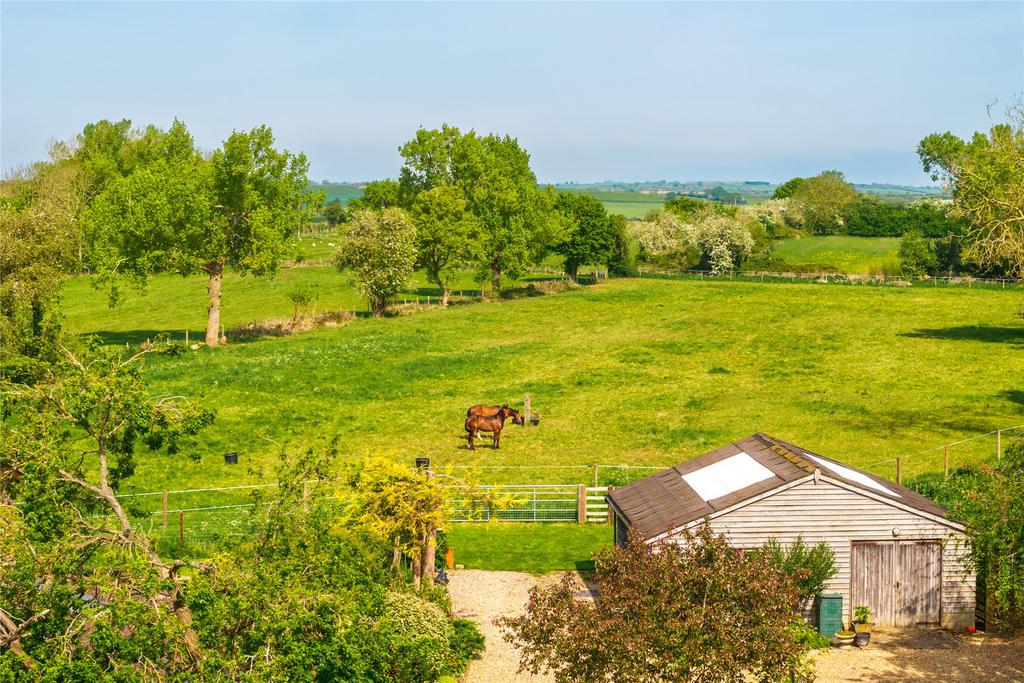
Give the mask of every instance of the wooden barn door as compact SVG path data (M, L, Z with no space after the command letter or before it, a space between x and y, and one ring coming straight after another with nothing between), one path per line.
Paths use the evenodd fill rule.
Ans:
M896 619L897 625L910 626L921 624L936 624L940 622L941 582L942 573L940 544L936 541L923 541L921 542L900 542L897 549L899 581L898 594L901 603L897 606Z
M894 625L896 621L896 582L894 561L896 547L894 542L855 542L852 547L851 570L851 603L848 610L852 616L855 607L859 605L868 605L872 610L874 623L880 625Z
M881 626L909 626L940 622L941 584L941 550L938 541L881 541L877 542L855 542L852 546L851 569L851 597L850 614L857 605L868 605L872 610L874 624Z

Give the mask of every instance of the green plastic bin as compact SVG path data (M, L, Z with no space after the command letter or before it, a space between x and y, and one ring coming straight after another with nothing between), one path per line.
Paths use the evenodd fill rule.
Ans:
M840 594L833 593L819 595L818 624L818 629L820 634L829 638L834 637L836 632L844 630L843 613L843 596Z

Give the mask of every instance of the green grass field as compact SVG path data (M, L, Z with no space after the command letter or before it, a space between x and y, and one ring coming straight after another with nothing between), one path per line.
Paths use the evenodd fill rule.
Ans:
M897 250L899 238L876 237L872 238L843 236L817 236L782 240L772 247L772 256L794 265L806 266L811 265L830 266L838 272L860 274L876 274L895 268L898 264Z
M577 190L568 188L560 188L564 191L574 191L594 197L601 201L609 214L621 214L627 218L638 219L643 219L651 210L659 208L664 204L664 196L637 192L613 191L608 190L586 189Z
M325 184L317 185L314 189L325 193L325 202L329 202L337 199L343 203L347 203L352 199L358 198L362 196L363 192L361 188L353 185L338 183L329 183Z
M592 554L605 547L610 547L613 542L612 526L605 524L541 524L508 522L494 523L451 524L446 529L446 543L455 550L455 562L471 569L523 571L539 574L566 570L589 571L593 569Z
M340 435L343 467L379 453L405 461L428 455L435 465L509 466L480 471L484 481L515 483L589 482L591 463L668 466L760 430L860 466L1024 421L1024 401L1018 380L1024 373L1024 324L1014 315L1023 298L1020 290L914 287L906 288L648 279L619 280L549 296L467 305L387 319L360 319L345 327L148 360L147 373L154 395L184 395L218 410L217 422L203 434L195 464L183 456L142 458L129 490L185 489L270 480L281 443L296 452L324 436ZM111 312L101 293L76 280L64 292L68 328L79 333L101 333L112 341L135 340L161 329L200 332L204 313L202 280L158 277L150 295ZM275 281L229 278L224 287L226 324L290 313L282 292L295 279L317 278L325 307L356 300L344 277L330 269L288 269ZM462 423L466 407L477 402L519 402L527 391L543 417L538 428L509 427L500 450L466 450ZM904 461L905 476L941 468L941 450ZM224 465L221 453L240 451L242 465ZM980 447L955 450L953 458L981 455ZM873 469L892 477L891 463Z

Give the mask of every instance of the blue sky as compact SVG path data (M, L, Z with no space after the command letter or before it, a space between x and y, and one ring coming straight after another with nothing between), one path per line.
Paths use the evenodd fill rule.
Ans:
M755 179L776 181L835 167L857 182L926 183L913 148L929 132L951 130L962 135L987 126L986 104L998 99L995 114L1024 89L1024 3L568 3L564 4L306 3L0 3L2 76L0 87L0 153L3 169L44 157L48 139L72 137L87 122L106 117L167 126L175 116L184 120L204 147L213 148L232 130L270 124L282 146L308 154L313 178L361 180L398 175L398 146L420 126L454 125L516 136L528 151L540 180Z

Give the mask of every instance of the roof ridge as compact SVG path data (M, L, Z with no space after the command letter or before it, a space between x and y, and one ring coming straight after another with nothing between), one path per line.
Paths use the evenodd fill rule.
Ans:
M810 474L812 474L819 469L816 465L786 448L771 437L763 433L759 432L755 436L759 438L769 449L785 458L801 469Z

